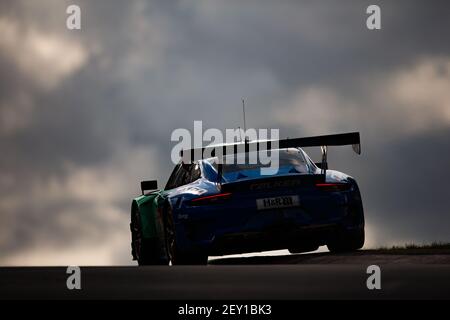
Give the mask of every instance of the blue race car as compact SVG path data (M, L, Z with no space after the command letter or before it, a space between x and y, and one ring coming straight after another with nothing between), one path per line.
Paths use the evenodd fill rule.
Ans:
M164 189L143 193L150 189L157 189L156 181L141 182L143 195L133 200L131 215L132 253L140 265L153 264L166 264L170 261L174 264L206 264L208 256L212 256L281 249L287 249L292 253L313 251L324 244L333 252L357 250L364 245L364 216L361 196L356 181L346 174L327 168L327 146L351 144L356 152L360 153L359 132L334 135L282 140L278 140L279 169L276 174L269 176L261 175L261 168L267 166L258 162L250 165L248 160L254 150L261 150L260 142L245 142L244 152L239 153L237 144L232 149L222 146L222 163L215 157L194 159L195 150L189 150L193 161L179 163L174 169ZM322 146L322 163L314 163L301 147ZM265 149L273 151L270 144L264 143Z

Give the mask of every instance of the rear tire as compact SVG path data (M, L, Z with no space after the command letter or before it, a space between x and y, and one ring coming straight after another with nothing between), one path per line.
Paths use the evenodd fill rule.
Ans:
M167 261L164 260L161 256L161 250L159 247L159 243L158 239L148 238L144 238L142 231L142 226L141 222L139 209L135 206L132 211L132 214L130 226L132 238L132 254L134 259L137 260L139 266L150 265L167 265Z
M327 244L329 251L334 253L345 252L355 251L362 248L364 244L365 240L365 233L364 228L354 232L348 233L344 233L340 235L334 240Z

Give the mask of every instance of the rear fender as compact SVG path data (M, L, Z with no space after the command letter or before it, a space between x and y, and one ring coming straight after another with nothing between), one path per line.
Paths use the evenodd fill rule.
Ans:
M132 212L137 208L139 211L141 222L143 237L146 238L152 238L160 236L160 226L157 225L159 215L158 210L158 199L161 193L160 191L156 191L133 199L132 206Z

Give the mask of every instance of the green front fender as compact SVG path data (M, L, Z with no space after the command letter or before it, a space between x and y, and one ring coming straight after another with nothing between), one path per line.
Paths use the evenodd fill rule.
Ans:
M149 194L140 196L134 199L133 198L132 209L133 210L137 207L139 210L141 222L142 229L142 233L144 238L152 238L156 237L160 238L163 233L163 229L162 222L159 215L158 210L161 195L163 191L155 191Z

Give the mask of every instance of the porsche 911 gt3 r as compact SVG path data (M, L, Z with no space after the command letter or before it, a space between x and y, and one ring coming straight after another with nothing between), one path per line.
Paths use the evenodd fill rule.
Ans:
M140 265L155 264L206 264L208 256L283 249L288 249L292 253L312 251L325 244L333 252L361 249L364 243L364 216L361 197L356 180L340 171L328 170L326 159L326 146L351 144L359 154L359 133L344 134L284 140L279 140L278 148L274 149L268 146L269 152L278 151L279 168L276 174L264 177L260 170L268 165L258 162L250 164L253 150L249 146L240 154L235 147L232 152L224 148L220 160L216 157L200 158L188 163L183 161L176 165L164 189L145 193L149 189L157 189L156 181L141 182L143 195L133 200L131 214L132 256ZM315 164L300 147L321 146L323 153L322 163Z

